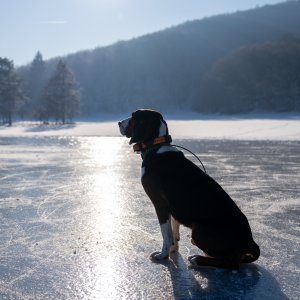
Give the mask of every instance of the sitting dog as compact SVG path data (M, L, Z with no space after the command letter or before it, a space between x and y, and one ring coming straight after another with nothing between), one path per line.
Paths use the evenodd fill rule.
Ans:
M142 176L141 180L145 191L151 200L155 208L160 225L163 239L163 245L161 251L155 252L150 255L153 260L160 260L168 258L170 252L178 251L179 231L179 223L192 229L192 243L201 249L207 255L203 256L197 255L188 258L192 265L211 266L222 268L238 269L240 263L249 263L258 259L260 252L258 245L254 242L248 220L231 198L218 183L185 157L181 151L171 145L171 138L169 134L167 124L160 113L152 110L136 110L131 117L118 123L121 134L129 138L135 152L140 152L143 160L142 165Z

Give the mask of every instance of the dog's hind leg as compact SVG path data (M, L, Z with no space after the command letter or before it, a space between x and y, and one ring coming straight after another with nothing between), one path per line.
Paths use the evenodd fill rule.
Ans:
M180 235L179 230L180 224L172 215L171 220L171 221L173 236L173 243L170 249L170 252L177 252L179 249L179 245L178 243L180 239Z
M199 255L193 255L195 256L190 256L188 259L190 262L192 266L210 266L220 268L238 270L239 268L239 264L235 261L226 260L217 258L210 257L206 257Z
M230 236L221 230L216 231L214 227L203 227L193 223L192 232L192 243L204 252L207 256L195 255L188 258L190 262L193 266L211 266L220 268L233 269L238 269L240 261L240 254L239 250L232 246L234 241L230 241Z

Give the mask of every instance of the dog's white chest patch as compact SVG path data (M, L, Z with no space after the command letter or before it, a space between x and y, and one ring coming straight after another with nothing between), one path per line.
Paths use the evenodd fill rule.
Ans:
M160 147L158 151L155 153L159 154L162 154L168 152L179 152L179 150L177 148L170 146L167 145L165 146ZM145 171L145 167L141 167L141 178L145 175L146 169Z

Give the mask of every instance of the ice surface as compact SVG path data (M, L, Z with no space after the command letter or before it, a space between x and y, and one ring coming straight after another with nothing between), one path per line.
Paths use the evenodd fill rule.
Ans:
M151 262L149 254L160 249L161 241L160 231L154 209L144 192L140 183L140 157L132 152L127 140L120 137L87 137L73 136L39 137L30 135L25 137L0 137L0 232L0 299L288 299L300 299L299 278L299 210L300 162L299 141L235 141L186 139L173 141L190 149L199 155L209 174L219 181L246 214L252 227L255 240L260 245L262 254L257 263L243 266L239 272L211 268L190 269L187 257L200 252L190 242L190 231L181 227L180 253L161 264Z

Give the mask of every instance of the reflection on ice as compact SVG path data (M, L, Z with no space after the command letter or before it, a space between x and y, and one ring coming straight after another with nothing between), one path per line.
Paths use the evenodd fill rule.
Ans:
M120 154L123 143L122 139L112 138L90 138L82 140L81 148L84 149L84 154L86 155L86 159L84 163L91 172L86 173L87 180L89 187L87 194L87 201L85 205L88 207L91 213L86 225L91 231L91 236L99 246L98 253L94 253L94 264L92 270L85 269L83 275L87 278L84 280L93 282L93 286L87 299L118 299L118 286L122 284L119 281L120 275L116 274L118 259L118 251L114 250L113 244L117 245L119 241L119 229L121 214L123 210L124 201L119 170L118 166L120 162Z
M106 137L100 138L94 137L96 138L81 138L82 143L81 148L86 151L90 162L99 166L100 167L109 167L115 165L118 160L121 158L118 156L122 154L121 150L124 144L123 140L118 138L112 137Z
M118 244L119 238L119 231L120 216L123 209L124 200L122 196L120 177L120 173L114 167L118 165L119 155L122 144L119 139L112 138L108 138L104 140L95 139L89 142L88 147L90 150L90 161L97 166L96 170L90 177L91 187L88 196L94 214L90 219L90 225L94 232L95 238L102 245L98 255L96 256L94 272L90 275L94 278L95 284L90 297L93 299L100 299L104 297L108 299L118 299L118 286L121 285L119 281L120 276L114 271L118 269L117 265L118 261L117 256L118 252L114 250L112 244Z
M119 139L113 138L107 138L103 139L95 138L96 139L91 139L84 144L84 148L89 149L88 154L88 160L86 164L89 166L94 165L93 169L92 167L93 172L85 174L87 175L90 187L87 195L90 202L85 205L92 205L92 210L97 214L90 220L95 227L95 231L107 235L102 237L107 240L111 238L112 234L117 230L118 220L122 211L123 201L120 180L120 173L116 167L119 163L119 155L122 143Z
M140 185L140 157L133 153L126 140L114 137L86 137L48 138L2 138L0 142L0 218L0 299L197 299L201 298L262 299L285 299L285 294L294 300L298 287L299 264L297 257L300 239L296 227L298 218L296 202L299 195L299 176L300 169L299 142L287 142L207 141L185 140L184 145L199 154L209 173L222 183L248 217L256 239L261 246L262 255L257 264L246 266L237 272L204 268L198 270L189 268L186 256L198 253L197 249L190 244L190 232L183 228L181 234L180 253L161 264L152 263L148 256L161 245L160 231L154 209Z

